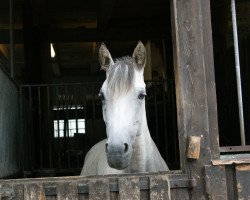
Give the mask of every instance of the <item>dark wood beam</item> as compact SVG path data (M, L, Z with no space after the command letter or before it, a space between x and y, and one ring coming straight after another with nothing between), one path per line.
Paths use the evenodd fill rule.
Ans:
M76 29L56 29L44 32L43 34L42 29L40 33L41 40L53 43L57 43L84 42L90 42L113 41L122 41L137 40L141 40L164 39L169 37L170 33L166 29L162 28L151 28L129 29L112 29L104 31L100 31L99 29L92 29L78 28ZM9 29L0 30L0 42L5 44L9 43ZM14 30L14 40L16 44L23 43L23 37L24 35L22 30Z
M98 14L97 27L102 30L106 29L107 28L112 15L115 4L117 0L101 0L100 3L101 1Z

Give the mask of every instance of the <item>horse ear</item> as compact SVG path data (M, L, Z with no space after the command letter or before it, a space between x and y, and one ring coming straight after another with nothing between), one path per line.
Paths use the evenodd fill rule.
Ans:
M146 61L146 51L145 47L141 41L139 41L133 53L133 58L136 64L139 69L143 69L145 67Z
M110 65L114 64L113 60L110 53L106 47L104 43L102 43L99 49L99 61L102 69L106 71L107 71L110 66Z

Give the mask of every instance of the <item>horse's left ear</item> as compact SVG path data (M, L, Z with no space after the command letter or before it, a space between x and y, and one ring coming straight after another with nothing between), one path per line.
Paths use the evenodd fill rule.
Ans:
M145 67L146 61L146 51L145 47L141 41L139 41L133 53L133 58L136 64L139 69L143 69Z

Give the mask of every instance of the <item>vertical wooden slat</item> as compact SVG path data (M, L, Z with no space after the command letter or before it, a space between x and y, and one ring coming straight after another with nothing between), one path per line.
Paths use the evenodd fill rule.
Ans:
M80 191L80 187L86 186L87 184L87 180L80 180L80 182L79 180L77 184L78 190L78 200L88 200L89 198L89 194L87 193L81 193Z
M139 177L123 177L119 179L119 189L120 199L123 200L139 200L140 198L140 182Z
M150 177L150 199L159 200L170 200L170 182L167 176L165 175L158 175Z
M57 199L59 200L64 199L77 200L78 198L77 184L76 181L66 181L68 182L63 181L62 182L58 182L57 185Z
M110 192L110 200L116 200L120 199L119 194L119 192Z
M2 183L4 184L0 185L0 199L4 200L7 199L13 199L15 196L15 192L12 184L10 183Z
M237 165L235 169L236 178L237 186L237 191L238 199L243 200L247 199L246 200L250 199L250 164L245 164L247 165Z
M0 184L0 200L2 199L2 191L3 193L2 188L2 184Z
M213 57L210 8L210 0L197 1L193 0L172 0L171 3L173 39L174 58L176 93L176 99L178 118L179 143L182 148L180 148L180 159L183 172L194 178L198 185L190 191L193 199L207 199L205 183L203 176L204 172L204 166L210 164L212 158L219 158L218 137L218 131L217 112ZM189 136L197 136L201 137L201 147L200 158L194 161L187 158L186 152Z
M24 199L27 200L45 200L44 188L43 187L41 183L25 183L24 186Z
M189 200L189 194L188 189L179 188L177 189L171 189L171 200Z
M15 198L19 200L24 200L24 188L23 184L15 184L14 187L15 194Z
M97 179L93 179L89 180L89 199L92 200L99 200L103 199L108 200L110 199L109 184L109 180L105 178L99 178Z
M149 190L141 190L140 193L140 199L143 200L150 200L150 194Z
M227 200L228 198L227 193L226 174L225 166L205 166L205 175L206 187L206 191L208 195L208 199L215 200Z

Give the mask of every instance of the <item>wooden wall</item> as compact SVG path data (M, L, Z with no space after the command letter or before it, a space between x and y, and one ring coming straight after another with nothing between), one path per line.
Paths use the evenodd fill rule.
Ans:
M208 195L208 199L233 200L237 199L242 200L246 200L250 199L250 164L230 164L226 165L220 164L222 165L210 166L206 166L205 169L206 191L207 195Z
M173 199L189 200L188 189L190 187L190 183L186 175L176 174L169 174L157 174L151 175L147 174L124 176L117 176L113 175L107 176L83 177L67 177L55 178L33 179L14 180L4 181L0 181L0 200L14 198L20 200L41 200L48 199L52 200L57 199L68 199L72 200L81 199L103 199L107 200L111 199L114 200L118 199L123 200L152 199L157 200L161 199L164 200Z
M14 174L18 173L19 169L19 154L18 133L19 129L18 106L18 92L17 87L14 83L4 71L0 65L0 178L11 176Z

